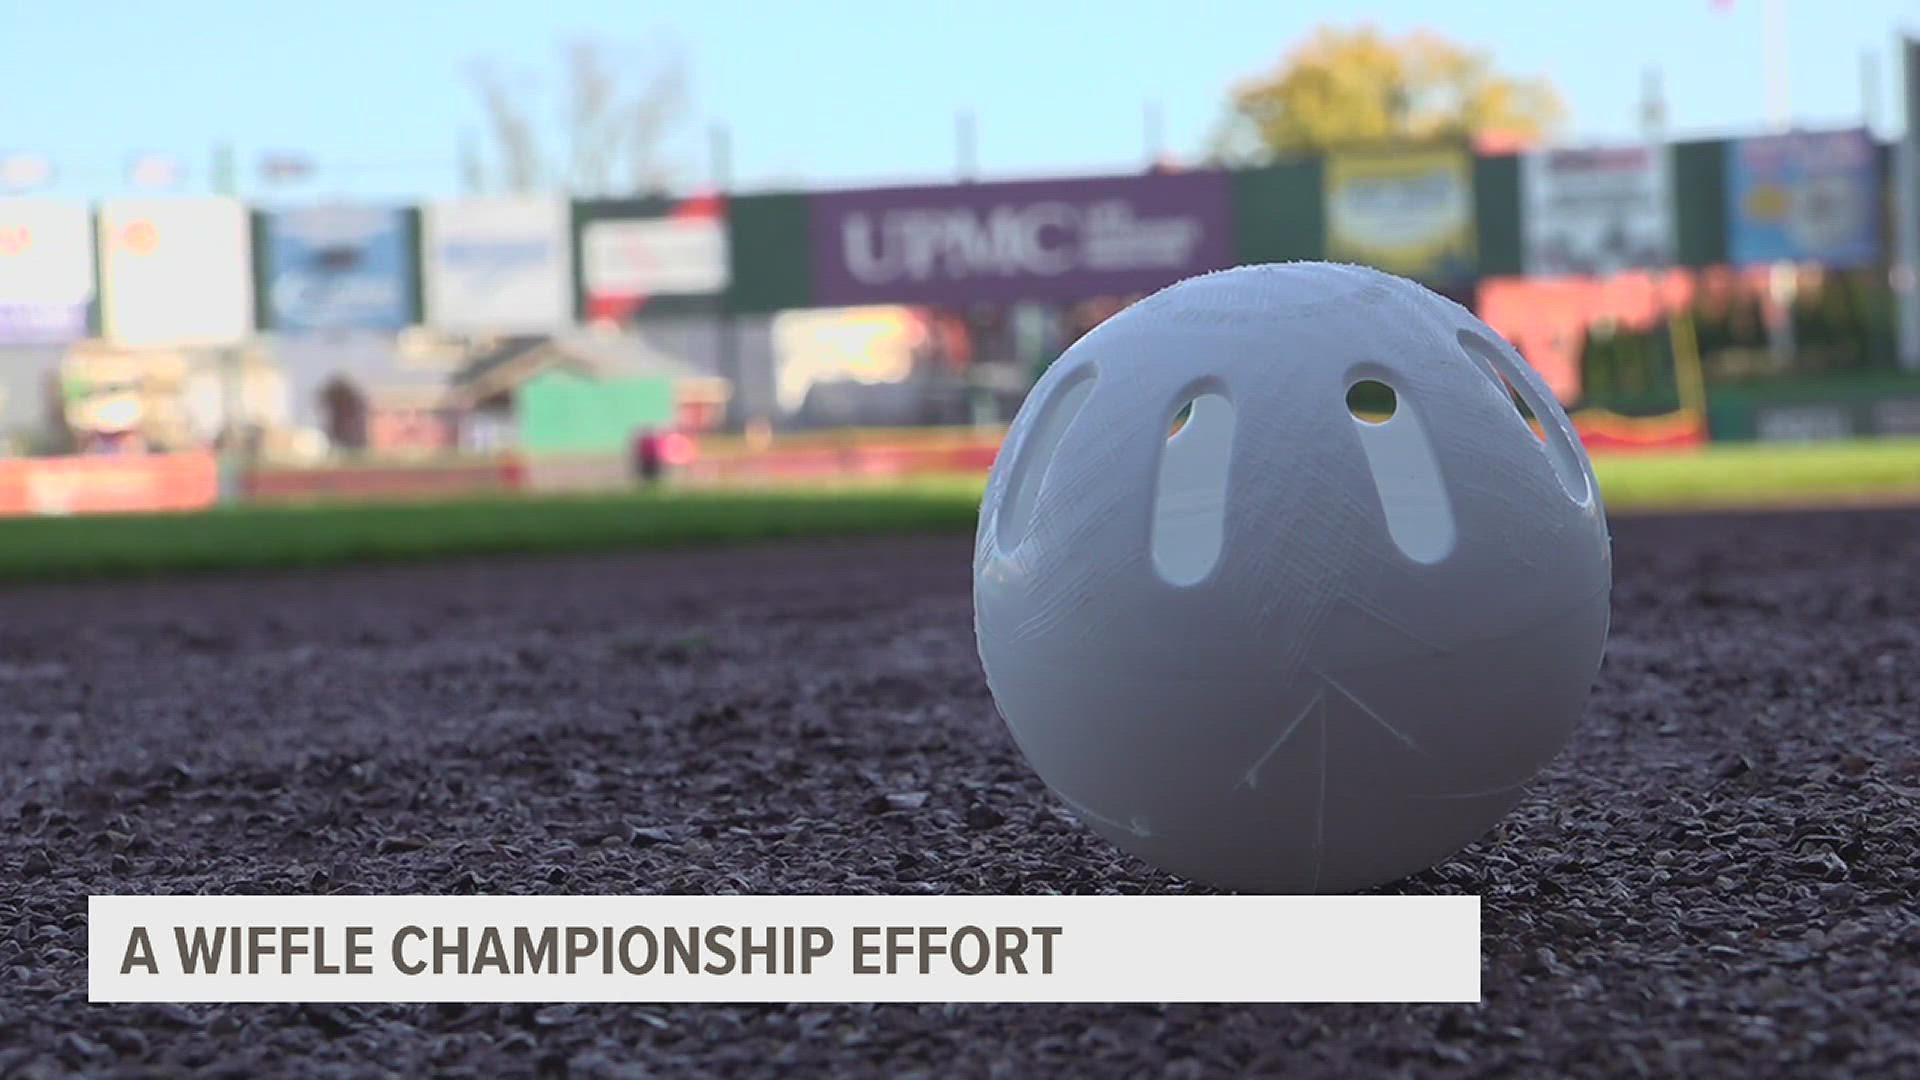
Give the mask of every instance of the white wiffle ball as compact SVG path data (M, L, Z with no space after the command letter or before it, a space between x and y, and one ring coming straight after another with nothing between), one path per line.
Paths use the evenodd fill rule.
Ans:
M1163 870L1221 887L1268 892L1338 892L1379 884L1430 867L1478 838L1517 802L1524 786L1563 747L1596 675L1608 630L1611 559L1605 516L1588 460L1564 413L1537 375L1497 334L1465 309L1405 279L1354 266L1300 263L1238 268L1183 281L1124 310L1075 343L1040 379L1013 423L992 470L980 514L974 565L975 634L991 692L1019 747L1046 783L1091 828ZM1349 390L1363 380L1387 384L1396 406L1385 421L1349 410ZM1543 441L1513 406L1509 382L1541 422Z

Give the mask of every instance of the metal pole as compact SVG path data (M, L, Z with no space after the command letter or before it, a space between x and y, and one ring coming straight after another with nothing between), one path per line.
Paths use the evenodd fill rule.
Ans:
M1920 371L1920 41L1904 37L1900 40L1906 128L1895 148L1896 214L1895 253L1890 270L1890 280L1896 301L1899 362L1904 369Z
M1861 59L1862 124L1871 131L1878 127L1880 118L1880 105L1882 93L1878 57L1873 50L1862 50Z
M464 194L477 195L483 191L485 184L483 167L479 150L471 131L463 131L459 137L456 157L459 184Z
M1691 311L1692 295L1678 310L1668 305L1668 290L1672 273L1677 264L1677 240L1671 233L1673 223L1670 217L1665 249L1669 254L1653 272L1656 308L1660 324L1666 327L1675 381L1677 402L1681 412L1691 414L1701 423L1705 415L1705 387ZM1643 74L1641 120L1643 141L1651 155L1669 156L1666 140L1667 107L1664 92L1662 70L1651 66ZM1671 185L1671 162L1668 156L1662 171Z
M735 431L744 425L742 381L736 316L729 291L722 290L716 327L716 361L719 373L730 388L724 415L724 426ZM709 129L709 181L716 195L724 199L733 187L731 137L729 128L723 123L714 122Z
M236 498L241 488L240 473L247 461L247 449L243 444L245 421L243 373L244 342L224 344L218 351L222 404L221 422L220 483L222 500ZM213 145L209 185L215 195L232 198L238 191L233 147L230 142L222 141Z
M709 133L710 171L710 182L716 191L723 194L730 190L732 183L732 163L730 131L724 123L713 123Z
M215 195L234 197L238 192L236 165L234 149L230 142L222 141L213 145L209 174L210 189Z
M1792 126L1789 82L1786 16L1784 0L1766 0L1763 10L1764 60L1769 124L1777 132L1787 132ZM1773 309L1770 331L1770 352L1776 365L1784 370L1792 365L1796 347L1793 334L1792 309L1797 289L1797 270L1792 262L1780 261L1769 266L1768 293Z

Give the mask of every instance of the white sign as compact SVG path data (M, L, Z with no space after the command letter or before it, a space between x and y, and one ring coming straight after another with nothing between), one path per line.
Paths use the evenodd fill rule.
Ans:
M117 343L136 346L230 345L249 336L254 322L249 214L241 202L223 197L184 198L153 197L109 200L100 209L103 319L106 336Z
M425 312L429 324L448 331L485 333L540 333L557 329L573 322L570 252L566 203L555 198L465 198L426 205L423 216Z
M1670 265L1674 257L1674 224L1666 149L1642 145L1626 145L1617 147L1549 150L1528 154L1523 159L1525 266L1528 273L1543 275L1601 275L1629 269Z
M93 236L89 210L83 203L41 198L0 198L0 305L60 305L85 304L93 292Z
M1475 896L651 896L93 896L87 909L90 1002L1477 1002L1480 996L1479 898Z
M653 218L649 219L604 219L587 222L582 231L582 265L584 286L589 298L614 300L663 295L702 295L723 292L729 281L726 222L715 218Z

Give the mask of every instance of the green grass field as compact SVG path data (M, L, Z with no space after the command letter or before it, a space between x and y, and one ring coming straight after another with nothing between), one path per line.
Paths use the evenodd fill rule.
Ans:
M697 491L574 496L476 498L433 502L231 506L190 514L116 515L0 519L0 580L83 577L236 568L288 567L505 553L548 553L731 544L792 537L966 530L972 527L979 495L977 479L922 480L905 486L845 486L756 491Z
M982 483L980 477L921 479L902 485L863 484L766 490L669 491L660 493L477 499L426 503L236 506L195 514L0 519L0 580L62 579L219 569L289 567L501 553L545 553L716 545L796 537L970 530ZM1614 455L1595 462L1610 512L1782 504L1804 506L1859 498L1920 501L1920 440L1792 446L1738 445L1682 454Z
M1607 455L1595 459L1595 467L1609 511L1706 508L1722 506L1812 505L1877 497L1895 501L1920 501L1920 439L1795 444L1734 443L1711 446L1698 451Z

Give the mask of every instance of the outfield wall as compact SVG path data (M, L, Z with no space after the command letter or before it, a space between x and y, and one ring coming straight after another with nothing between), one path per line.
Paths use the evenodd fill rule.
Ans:
M417 500L515 492L525 487L520 464L503 459L410 464L382 464L295 468L256 468L244 471L239 485L240 499L252 502L297 502L333 499L384 499Z
M259 466L233 473L228 498L259 503L402 500L413 501L522 493L605 492L633 486L632 464L623 454L515 456L312 467ZM720 437L701 444L695 459L673 470L673 482L698 486L759 485L984 473L993 463L1002 431L965 428L820 432L753 447L741 439ZM203 509L221 499L219 464L211 454L0 459L0 515ZM1705 429L1697 420L1677 416L1656 422L1616 418L1581 424L1583 436L1595 450L1671 450L1699 444Z

